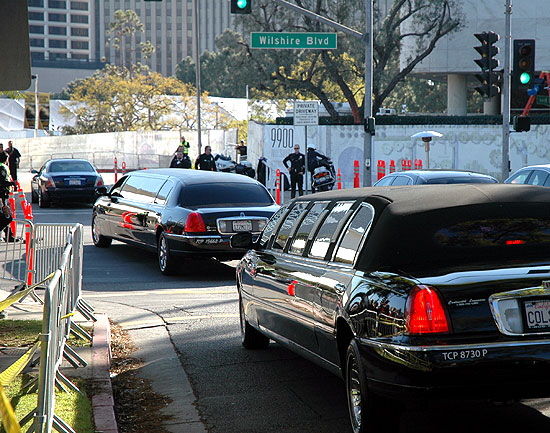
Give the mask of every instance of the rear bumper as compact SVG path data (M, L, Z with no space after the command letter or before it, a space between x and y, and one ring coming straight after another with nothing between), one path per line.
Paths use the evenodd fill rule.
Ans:
M191 257L201 256L208 257L216 257L220 259L227 260L240 259L246 252L246 250L234 248L230 247L230 235L179 235L166 233L169 248L171 253Z
M430 397L436 396L454 398L486 398L503 399L544 397L550 395L550 342L541 340L529 341L512 341L508 343L499 343L445 346L421 346L413 347L375 342L362 338L359 342L361 355L369 376L369 385L373 390L395 397L401 397L415 395Z
M54 201L78 201L93 202L97 198L96 189L95 187L84 187L82 188L50 188L46 189L46 196L49 200Z

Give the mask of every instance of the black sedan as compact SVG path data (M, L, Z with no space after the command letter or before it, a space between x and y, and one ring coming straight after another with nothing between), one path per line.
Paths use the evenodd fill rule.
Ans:
M376 182L373 186L396 186L409 185L432 184L446 184L469 183L498 183L497 179L491 176L476 172L461 170L435 169L424 169L422 170L413 170L389 173L385 176Z
M480 185L461 184L371 188L327 192L299 198L283 206L270 221L257 241L249 234L241 233L232 238L232 246L251 248L238 265L237 276L243 346L249 349L265 349L272 339L344 378L353 432L392 431L392 422L397 422L400 404L391 404L392 400L416 401L420 398L487 398L501 400L550 395L550 192L548 188L496 184Z
M153 169L133 172L121 178L111 189L109 193L99 198L94 205L92 219L92 238L96 247L108 247L113 239L144 248L157 251L159 267L162 273L169 275L186 268L184 260L215 257L220 260L240 259L247 250L233 250L229 244L231 235L240 232L252 232L256 238L279 207L265 187L255 180L241 175L193 170L171 169Z
M31 197L33 203L38 203L40 208L50 207L51 203L82 202L93 203L97 197L96 188L104 186L102 177L90 162L84 159L52 159L43 164L39 171L33 170L34 176L31 180Z

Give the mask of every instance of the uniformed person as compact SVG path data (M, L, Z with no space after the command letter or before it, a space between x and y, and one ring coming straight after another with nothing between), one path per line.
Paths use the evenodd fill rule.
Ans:
M294 145L294 153L289 154L288 156L284 158L283 163L289 172L290 173L291 193L291 198L294 198L296 193L296 187L298 187L299 196L303 196L303 176L305 172L305 158L304 154L300 153L300 149L299 145ZM290 163L290 166L287 164Z
M210 171L217 171L216 164L214 157L211 153L211 149L210 145L205 147L205 152L198 157L195 163L195 169Z

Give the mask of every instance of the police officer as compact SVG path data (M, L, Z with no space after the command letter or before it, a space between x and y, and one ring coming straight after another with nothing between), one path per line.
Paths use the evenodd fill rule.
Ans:
M291 198L295 198L296 189L296 185L298 188L299 196L303 196L303 176L305 172L305 158L304 154L300 153L300 149L299 145L294 145L294 153L289 154L288 156L284 158L283 163L289 172L290 173L291 191ZM290 163L290 166L287 164Z
M210 171L217 171L216 163L214 157L211 153L211 149L210 145L205 147L205 152L198 157L195 163L195 169Z

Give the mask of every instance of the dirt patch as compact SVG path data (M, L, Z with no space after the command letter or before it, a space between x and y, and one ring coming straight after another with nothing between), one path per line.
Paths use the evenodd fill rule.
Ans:
M165 433L170 433L161 426L172 418L162 413L162 409L171 402L171 399L154 392L151 387L150 381L139 377L139 370L143 365L142 360L132 357L137 348L126 331L111 321L111 341L112 361L110 370L115 406L115 411L119 432L124 433L146 432Z

